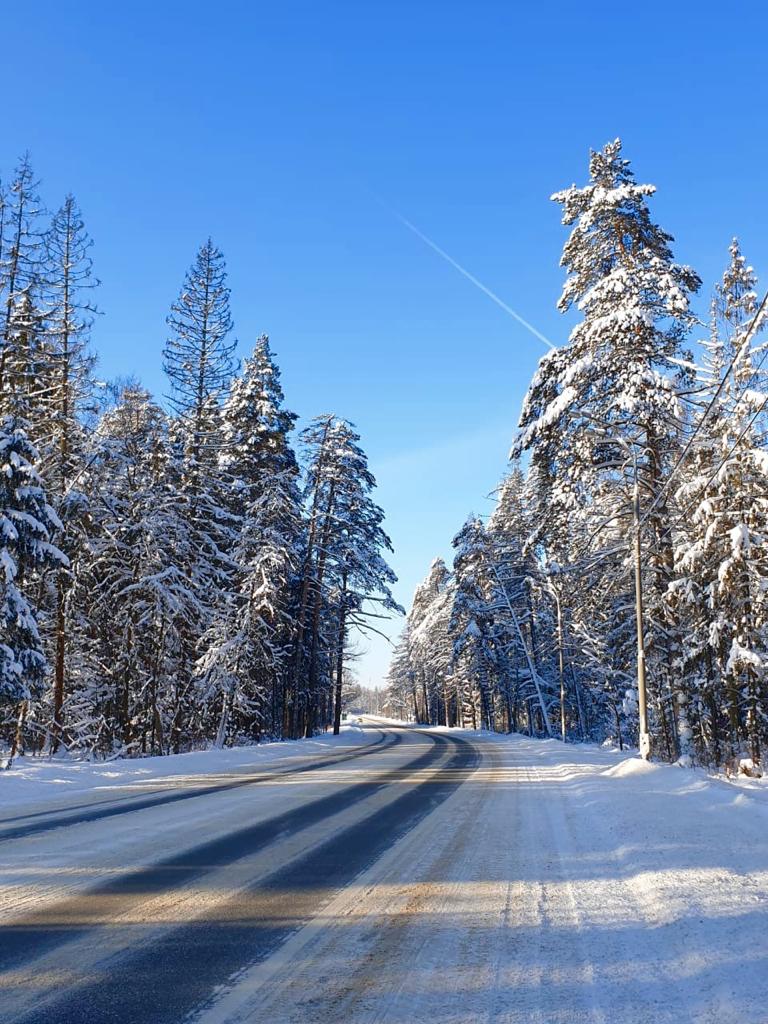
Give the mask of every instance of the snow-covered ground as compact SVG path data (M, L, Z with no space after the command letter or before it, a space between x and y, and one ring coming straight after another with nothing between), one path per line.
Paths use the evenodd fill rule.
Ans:
M412 770L409 763L430 741L415 728L405 741L314 772L275 776L274 782L217 791L215 785L255 772L286 769L381 739L381 719L374 728L347 727L340 738L109 764L24 763L0 779L0 791L8 784L17 807L0 815L8 828L35 818L29 806L63 808L62 787L72 803L88 808L97 803L211 783L212 793L5 842L0 867L4 924L45 912L47 928L77 921L83 935L0 979L9 1020L64 976L72 986L114 973L139 942L148 951L167 933L199 919L226 921L234 902L243 932L243 964L194 1017L199 1024L341 1024L645 1024L767 1024L768 1016L768 787L748 779L735 785L691 769L646 763L612 749L449 730L428 730L468 741L480 752L477 767ZM248 965L246 935L261 928L259 894L275 872L384 815L409 787L447 776L462 784L342 888L318 887L311 914L306 915L307 885L286 888L270 906L269 928L299 928L264 960ZM210 864L185 883L88 895L110 877L155 863L175 851L234 834L243 825L297 810L296 832L280 831L259 851ZM390 782L323 819L306 817L305 808L394 769Z
M543 1024L766 1024L768 1013L768 791L756 785L750 793L686 768L647 764L613 750L486 734L472 737L484 752L482 766L455 794L342 893L268 961L244 973L226 996L198 1019L203 1024L268 1021L291 1024L311 1019L319 1024L413 1024L424 1022Z
M174 755L104 761L77 760L64 755L53 757L18 757L10 770L0 770L0 819L4 810L20 804L28 805L60 799L64 801L88 793L110 796L129 789L153 788L161 784L210 782L212 775L255 772L279 766L283 768L329 751L336 753L378 739L378 734L361 729L356 720L343 724L340 736L326 734L314 738L289 742L271 742L258 745L224 749L211 749Z

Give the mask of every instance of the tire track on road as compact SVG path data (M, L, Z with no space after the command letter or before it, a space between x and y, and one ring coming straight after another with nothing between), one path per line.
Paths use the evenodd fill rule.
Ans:
M95 916L120 916L145 900L162 893L178 889L211 872L256 853L288 834L295 834L366 799L400 778L403 774L426 766L440 755L438 744L394 769L383 769L381 774L367 781L350 783L328 796L318 798L282 814L270 817L172 855L142 869L129 871L93 886L75 896L17 920L4 923L3 932L6 940L0 950L0 972L11 970L78 938L94 928L109 926L108 918L103 924L92 921Z
M160 794L146 797L127 797L117 802L110 801L106 807L102 802L89 813L73 816L70 809L32 824L4 830L0 820L0 843L23 838L62 827L92 822L128 813L236 789L247 786L272 782L275 778L314 771L368 755L373 752L399 744L402 740L402 736L396 735L390 739L382 732L380 739L350 753L301 766L239 779L230 782L184 790L164 791ZM73 809L89 805L85 804ZM20 819L6 819L11 821Z
M80 1024L84 1019L106 1024L179 1024L237 972L263 960L306 923L342 889L456 790L464 781L466 770L475 767L479 756L472 745L458 738L419 732L430 737L435 746L408 765L408 771L426 770L452 746L454 752L425 781L417 783L381 810L344 829L312 851L291 862L240 893L224 905L194 921L174 928L142 951L109 960L106 970L62 999L48 1000L37 1009L14 1019L27 1024ZM382 780L357 785L370 793L394 782ZM317 802L333 809L338 812L338 796ZM298 810L304 819L313 804Z

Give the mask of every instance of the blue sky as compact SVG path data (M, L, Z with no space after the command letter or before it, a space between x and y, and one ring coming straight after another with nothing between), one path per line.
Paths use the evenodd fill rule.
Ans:
M554 310L563 276L558 264L565 233L549 194L585 177L588 151L619 135L640 179L658 184L654 215L675 236L677 257L696 266L708 286L721 270L733 233L768 283L764 47L768 18L762 4L647 3L639 5L415 2L359 3L85 3L10 5L2 11L5 99L0 137L0 173L7 178L20 151L29 148L49 206L74 190L93 236L103 312L93 336L102 375L135 374L159 394L166 389L160 368L166 313L198 245L209 233L226 253L241 355L266 330L278 355L289 405L304 417L331 410L356 422L380 484L378 493L395 546L400 600L405 604L435 554L449 555L451 538L469 511L489 512L487 496L503 472L523 393L544 347L405 228L391 210L402 213L557 344L566 338L569 324ZM386 645L377 642L358 666L363 681L377 682L386 670Z

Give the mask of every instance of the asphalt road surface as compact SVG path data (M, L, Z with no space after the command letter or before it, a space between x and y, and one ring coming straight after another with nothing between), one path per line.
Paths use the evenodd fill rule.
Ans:
M374 741L341 753L313 758L298 766L225 779L217 778L106 800L102 797L0 820L0 850L34 877L36 856L55 861L55 849L82 848L82 865L61 869L41 863L40 874L75 876L74 891L54 887L40 896L31 877L17 914L3 924L0 940L0 1021L44 1024L175 1024L207 1005L238 972L267 960L290 936L319 915L331 900L452 794L471 775L481 757L469 741L449 735L379 728ZM116 839L107 864L90 852L109 848L108 835Z

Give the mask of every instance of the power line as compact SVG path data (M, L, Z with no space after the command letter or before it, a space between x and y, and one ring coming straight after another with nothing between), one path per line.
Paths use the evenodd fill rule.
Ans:
M722 392L728 377L744 351L768 302L768 291L766 291L741 344L736 351L720 381L710 401L667 478L648 509L643 516L638 525L638 530L642 527L651 515L668 489L675 475L680 468L692 446L697 435L704 425Z
M768 405L768 395L766 395L726 454L720 460L702 488L704 495L721 470L731 458L745 436L759 416ZM667 528L667 533L676 526L681 524L699 501L698 497L688 505L673 521Z
M768 394L753 414L747 424L728 451L717 464L702 489L705 493L722 468L730 459L749 430L761 414L768 404ZM682 523L695 506L698 499L694 499L685 509L678 514L666 528L665 532L669 533L673 529ZM763 346L763 354L752 372L756 374L760 370L768 357L768 346ZM744 397L744 392L737 399L733 411L735 412ZM763 444L767 435L758 438L758 444ZM645 517L641 523L645 521Z

